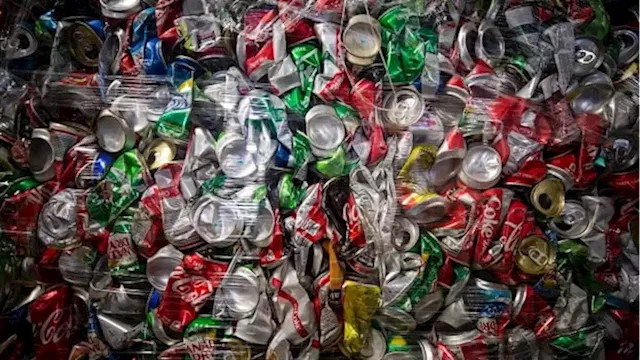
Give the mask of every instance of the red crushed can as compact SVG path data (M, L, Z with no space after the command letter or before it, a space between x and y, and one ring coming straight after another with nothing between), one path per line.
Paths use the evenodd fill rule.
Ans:
M166 291L157 310L157 315L164 325L176 331L182 331L196 316L199 310L219 285L228 268L227 264L209 260L197 253L184 256L182 264L176 267L171 274L168 282Z
M35 351L35 356L37 360L43 359L54 359L67 360L71 349L71 331L73 327L71 308L71 290L68 286L61 285L50 288L29 306L29 320L32 324L33 328Z

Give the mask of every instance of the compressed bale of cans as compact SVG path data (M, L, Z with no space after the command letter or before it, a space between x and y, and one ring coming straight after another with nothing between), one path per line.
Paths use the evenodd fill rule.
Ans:
M259 1L237 0L63 0L0 3L0 359L294 359L347 358L364 360L565 359L638 359L638 350L638 206L638 4L629 1L281 0Z

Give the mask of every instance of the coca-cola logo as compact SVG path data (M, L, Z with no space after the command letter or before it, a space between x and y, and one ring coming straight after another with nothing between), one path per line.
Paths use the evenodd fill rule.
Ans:
M63 339L68 339L71 333L71 329L70 325L71 319L66 313L66 309L60 308L52 312L41 325L38 336L42 345L45 345L51 343L58 343Z
M481 234L484 238L488 239L492 239L494 237L495 231L499 223L498 215L500 212L502 204L498 196L492 195L484 207L483 212L483 218L481 226Z
M195 306L204 302L213 291L213 286L211 282L202 276L191 276L184 278L175 280L172 286L172 290L180 296L182 300Z
M488 336L497 336L498 332L498 329L497 320L493 318L488 318L484 317L486 318L480 318L477 323L477 327L479 331Z

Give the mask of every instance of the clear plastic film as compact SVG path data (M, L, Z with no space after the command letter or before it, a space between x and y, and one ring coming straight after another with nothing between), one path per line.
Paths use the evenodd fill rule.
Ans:
M638 36L637 3L591 1L572 2L295 0L265 1L160 0L34 1L0 4L0 268L0 355L6 358L313 359L333 357L364 359L503 359L638 358Z

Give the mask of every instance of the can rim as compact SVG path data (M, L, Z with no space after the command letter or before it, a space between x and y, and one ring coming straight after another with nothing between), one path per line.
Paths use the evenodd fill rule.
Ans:
M558 228L555 221L553 221L559 217L557 217L550 220L548 225L550 229L557 233L561 237L571 239L578 239L589 233L592 230L594 222L589 218L586 218L587 222L585 228L578 232L572 231L573 227L568 231L564 231ZM563 211L569 207L578 206L584 210L585 215L589 215L586 209L582 204L582 203L576 200L567 200L565 203L565 207ZM558 216L561 217L562 213Z
M342 34L342 43L347 53L359 58L375 58L379 53L381 45L381 40L380 25L377 19L365 14L360 14L350 18ZM369 25L373 31L374 39L374 45L369 53L359 54L351 49L349 49L349 43L347 34L349 34L353 27L363 23Z

